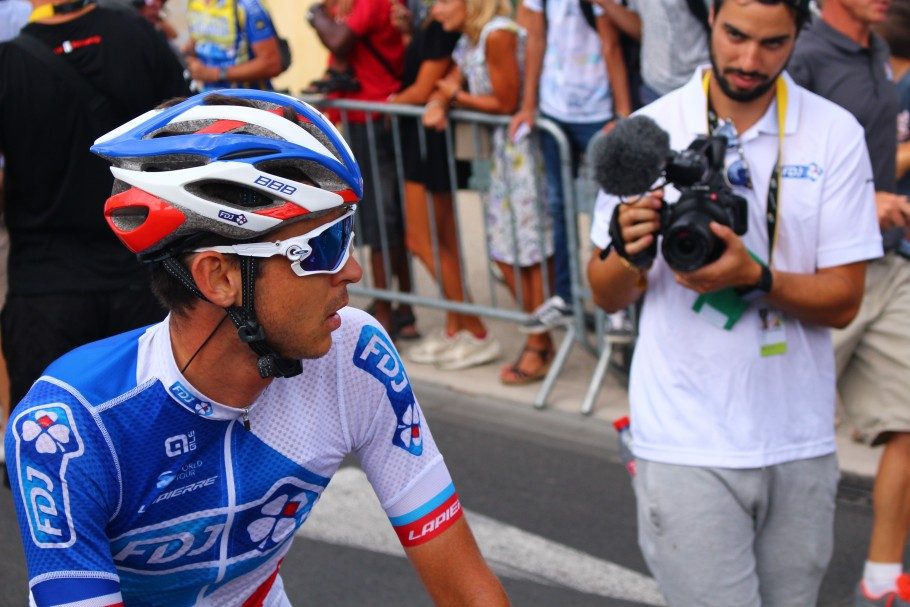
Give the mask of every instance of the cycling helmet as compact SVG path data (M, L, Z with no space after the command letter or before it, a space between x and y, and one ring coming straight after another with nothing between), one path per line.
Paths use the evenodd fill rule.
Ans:
M362 176L351 151L333 125L320 112L296 98L269 91L229 89L194 96L172 107L149 111L99 138L91 150L111 162L115 180L113 192L104 207L105 218L119 239L132 251L146 258L177 247L191 235L212 234L235 240L252 239L311 213L358 202L362 195ZM246 100L255 107L220 104L225 96ZM287 107L296 113L299 125L282 116ZM218 104L206 104L206 98L213 94L223 95Z
M186 266L176 257L191 250L198 239L212 234L230 240L252 240L307 215L359 202L363 190L361 172L348 146L330 122L310 105L289 96L269 91L228 89L197 95L168 108L152 110L99 138L91 150L111 162L115 179L113 191L104 208L105 219L120 240L143 260L158 262L193 294L206 301ZM258 355L257 366L261 377L292 377L302 372L300 360L284 358L269 345L253 308L257 258L241 255L242 305L225 308L237 328L239 337ZM289 110L296 115L297 123L284 117ZM231 98L244 100L252 106L231 103Z

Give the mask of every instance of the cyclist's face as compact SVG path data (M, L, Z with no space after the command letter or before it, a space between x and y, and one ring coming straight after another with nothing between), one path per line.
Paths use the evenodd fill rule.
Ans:
M348 304L347 286L360 280L362 276L362 269L352 254L341 270L334 274L322 274L299 277L293 272L287 259L279 256L260 260L260 274L256 284L256 309L269 343L283 356L294 358L317 358L327 353L332 343L331 333L339 327L341 321L336 311ZM343 213L338 212L316 220L299 222L274 233L269 239L279 240L303 234L333 220Z

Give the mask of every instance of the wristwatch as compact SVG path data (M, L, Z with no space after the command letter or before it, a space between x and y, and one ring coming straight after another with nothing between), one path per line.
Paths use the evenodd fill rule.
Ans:
M751 286L738 287L736 291L742 300L750 303L766 296L771 292L773 284L773 276L770 268L766 264L759 262L761 272L758 282Z
M227 67L223 66L219 68L218 73L218 80L221 81L227 81L228 79L227 71Z
M321 4L317 3L312 5L309 9L306 16L307 21L312 25L318 11L325 7Z

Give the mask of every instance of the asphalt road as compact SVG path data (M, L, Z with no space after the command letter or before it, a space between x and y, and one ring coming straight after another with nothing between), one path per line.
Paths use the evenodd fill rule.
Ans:
M601 422L562 412L540 412L505 403L483 402L428 385L418 385L417 392L436 439L445 454L470 523L487 558L499 573L514 605L623 607L662 604L637 547L633 497L626 471L618 462L612 428ZM281 570L288 593L295 605L347 605L406 606L431 604L409 566L361 473L355 467L343 467L303 528ZM871 518L869 495L863 482L844 482L837 508L835 553L824 582L819 605L826 607L852 606L852 592L862 567ZM27 605L25 568L8 490L1 490L0 501L0 606Z

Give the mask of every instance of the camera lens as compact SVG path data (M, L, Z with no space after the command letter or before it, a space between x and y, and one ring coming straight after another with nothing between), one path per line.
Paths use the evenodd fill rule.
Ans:
M682 220L669 227L663 236L662 253L669 266L675 270L684 272L693 271L716 259L722 251L722 243L707 228L707 222L688 221Z

